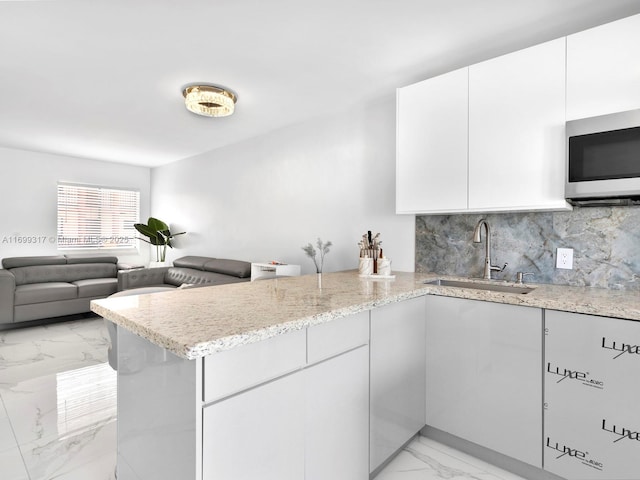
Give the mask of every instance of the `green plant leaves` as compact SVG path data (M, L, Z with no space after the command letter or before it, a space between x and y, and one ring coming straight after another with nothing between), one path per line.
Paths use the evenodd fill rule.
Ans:
M165 261L166 247L173 248L171 241L175 236L184 234L187 232L182 232L174 234L171 233L169 227L165 222L153 217L149 217L147 224L138 223L134 224L134 228L142 235L149 239L139 238L143 241L157 247L164 247L160 250L157 249L157 256L159 261Z
M133 226L140 234L148 238L148 240L144 238L140 239L144 241L153 245L163 245L164 241L162 237L158 234L158 230L154 229L152 226L145 224L137 223ZM148 220L151 221L152 217Z

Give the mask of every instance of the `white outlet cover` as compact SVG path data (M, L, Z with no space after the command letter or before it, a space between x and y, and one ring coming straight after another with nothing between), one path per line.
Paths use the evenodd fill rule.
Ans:
M573 249L569 248L557 248L556 263L556 268L563 269L573 269Z

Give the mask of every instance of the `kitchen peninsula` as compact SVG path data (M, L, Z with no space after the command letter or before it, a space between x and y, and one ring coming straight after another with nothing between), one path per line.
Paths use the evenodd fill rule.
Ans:
M364 479L429 422L425 410L426 342L429 332L426 296L435 295L482 304L508 304L503 307L542 312L543 309L640 321L638 293L536 284L534 290L524 295L491 291L424 284L428 280L453 277L396 272L393 280L360 278L355 271L323 274L321 289L315 275L285 278L92 301L92 310L118 326L118 480L149 479L316 479ZM397 360L397 356L412 362L405 375L388 369ZM540 469L543 462L519 459ZM398 403L410 413L392 411ZM543 323L540 312L538 325L541 339ZM500 452L500 447L489 443L488 447ZM539 442L542 449L541 424Z

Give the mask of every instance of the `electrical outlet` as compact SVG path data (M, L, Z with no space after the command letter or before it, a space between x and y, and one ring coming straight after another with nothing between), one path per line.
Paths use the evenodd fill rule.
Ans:
M573 249L569 248L557 248L556 264L556 268L563 269L573 269Z

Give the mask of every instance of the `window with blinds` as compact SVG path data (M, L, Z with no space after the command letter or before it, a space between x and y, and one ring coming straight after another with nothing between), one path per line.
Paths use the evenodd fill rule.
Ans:
M57 192L58 204L57 237L58 249L119 249L136 247L137 243L134 223L139 223L139 213L140 195L139 191L65 183L59 183Z

